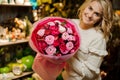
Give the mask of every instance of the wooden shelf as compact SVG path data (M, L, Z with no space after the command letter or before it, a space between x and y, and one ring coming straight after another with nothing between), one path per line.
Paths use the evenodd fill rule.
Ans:
M14 42L0 42L0 46L3 46L16 44L28 42L28 40L18 40Z

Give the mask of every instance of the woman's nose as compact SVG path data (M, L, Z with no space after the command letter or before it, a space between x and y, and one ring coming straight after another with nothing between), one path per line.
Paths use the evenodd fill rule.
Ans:
M89 12L88 17L90 17L91 18L93 14L93 12Z

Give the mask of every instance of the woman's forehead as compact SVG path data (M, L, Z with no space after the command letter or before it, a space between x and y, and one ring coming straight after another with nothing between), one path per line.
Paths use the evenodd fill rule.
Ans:
M95 1L91 2L88 6L91 6L94 11L95 9L95 13L96 12L102 13L102 8L101 4L97 1Z

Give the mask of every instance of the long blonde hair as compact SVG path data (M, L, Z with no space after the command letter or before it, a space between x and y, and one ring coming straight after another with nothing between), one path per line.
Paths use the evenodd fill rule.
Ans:
M78 15L80 19L82 15L81 15L84 10L91 2L96 1L100 3L102 7L103 11L102 9L102 18L100 22L96 25L95 24L96 29L100 29L103 33L104 36L106 40L108 40L111 33L110 30L112 26L113 20L113 11L111 2L108 0L86 0L80 7L78 10Z

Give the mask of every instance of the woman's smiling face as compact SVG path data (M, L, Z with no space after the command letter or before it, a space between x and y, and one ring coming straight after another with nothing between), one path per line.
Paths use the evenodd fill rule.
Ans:
M90 3L84 10L82 14L82 22L86 25L90 27L93 27L96 22L97 24L98 20L99 22L102 17L102 7L99 2L95 1L94 1Z

